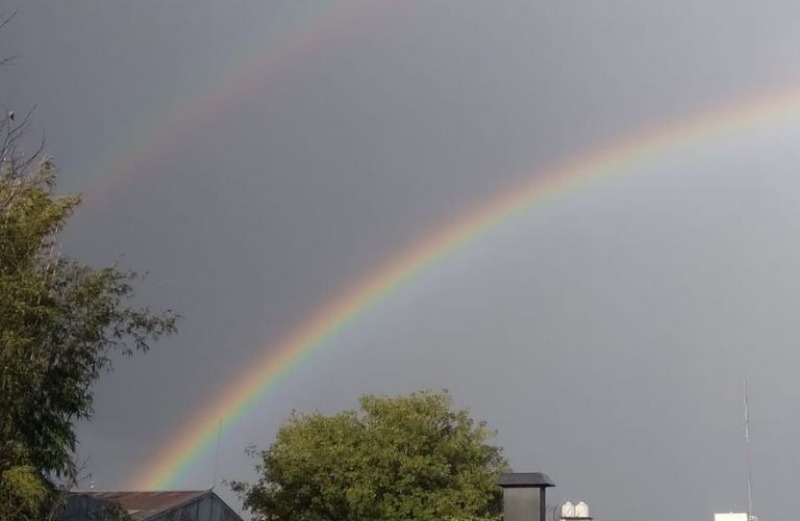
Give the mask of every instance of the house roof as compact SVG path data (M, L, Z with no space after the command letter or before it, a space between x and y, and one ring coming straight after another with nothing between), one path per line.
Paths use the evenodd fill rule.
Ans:
M136 492L81 492L80 494L96 499L110 501L118 504L130 514L135 521L142 521L166 511L179 507L211 492L207 490L199 491L158 491Z

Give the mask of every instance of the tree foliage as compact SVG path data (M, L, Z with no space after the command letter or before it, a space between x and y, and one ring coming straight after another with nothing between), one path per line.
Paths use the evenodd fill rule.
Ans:
M92 417L93 385L104 372L110 370L113 352L131 355L135 351L148 351L151 341L175 332L176 316L170 311L154 315L149 309L130 304L138 274L113 267L93 268L59 254L57 244L58 234L80 202L79 196L55 194L56 170L51 160L34 157L24 159L16 146L25 122L16 124L7 115L0 124L0 520L39 519L52 498L56 483L71 485L77 480L75 422Z
M259 461L255 467L259 478L255 484L235 482L233 488L243 500L246 508L269 521L435 520L485 518L500 515L501 495L495 483L497 475L508 467L499 448L488 443L493 434L483 422L475 422L465 410L454 410L451 397L446 393L417 392L406 396L392 397L365 396L360 399L360 411L347 411L331 416L318 413L293 415L278 430L276 439L267 450L250 453Z

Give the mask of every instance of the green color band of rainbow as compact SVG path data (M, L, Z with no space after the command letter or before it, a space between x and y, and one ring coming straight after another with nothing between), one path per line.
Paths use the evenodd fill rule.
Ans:
M213 403L202 403L193 421L156 454L132 483L136 489L166 489L176 485L188 466L213 449L221 417L223 432L236 424L258 403L264 401L280 380L346 326L358 320L364 312L378 305L400 287L412 281L422 272L460 248L478 239L494 228L550 198L611 176L628 172L711 138L723 138L757 126L794 120L800 110L800 91L794 90L767 96L755 101L735 104L662 127L652 133L636 135L562 167L540 173L528 182L484 204L408 248L319 309L278 343L265 346L263 360L255 365Z

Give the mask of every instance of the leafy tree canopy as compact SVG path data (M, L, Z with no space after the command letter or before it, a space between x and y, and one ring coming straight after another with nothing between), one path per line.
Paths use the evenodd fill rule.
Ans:
M44 511L52 505L56 483L71 485L77 480L75 421L91 419L93 397L92 386L104 372L110 370L112 353L131 354L135 351L148 351L151 341L175 332L176 316L169 311L157 314L131 304L137 274L113 267L93 268L58 254L57 235L80 202L79 196L55 194L56 170L51 160L24 159L15 146L25 125L7 117L0 119L0 520L42 519Z
M497 475L508 468L499 448L488 444L493 434L483 422L475 422L465 410L454 410L451 396L446 393L418 392L405 396L393 397L365 396L360 399L360 411L346 411L329 417L320 413L292 415L278 430L277 438L267 450L249 453L257 459L256 471L260 479L254 484L234 482L233 487L243 500L246 508L270 521L435 520L487 518L500 515L501 494L495 483Z

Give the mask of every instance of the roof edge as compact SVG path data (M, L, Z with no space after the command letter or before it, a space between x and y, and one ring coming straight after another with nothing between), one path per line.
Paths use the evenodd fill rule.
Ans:
M496 483L503 488L545 488L554 487L555 483L545 474L541 472L523 472L519 473L504 473L499 476Z

